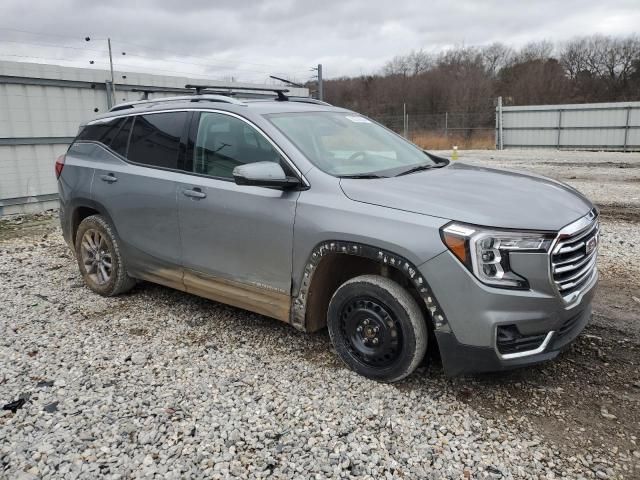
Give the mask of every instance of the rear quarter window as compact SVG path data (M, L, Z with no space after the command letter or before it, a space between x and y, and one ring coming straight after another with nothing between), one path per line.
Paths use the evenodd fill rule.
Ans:
M109 146L118 133L121 127L125 122L127 118L113 118L115 119L102 120L96 123L88 125L81 131L76 140L95 141L103 144Z

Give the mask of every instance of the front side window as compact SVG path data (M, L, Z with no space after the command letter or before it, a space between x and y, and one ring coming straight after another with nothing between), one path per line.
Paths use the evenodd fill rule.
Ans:
M178 157L180 141L187 117L187 112L170 112L166 113L149 114L136 116L131 134L127 156L130 161L137 163L158 167L176 169L178 164Z
M334 176L391 176L401 174L417 167L429 168L438 165L419 148L394 133L362 116L348 112L337 112L318 111L310 112L269 114L265 116L284 134L320 169Z
M211 112L202 112L198 123L196 141L193 150L193 172L210 176L224 178L232 178L233 169L237 166L245 164L264 161L281 162L281 157L275 148L266 140L264 136L247 123L235 117L223 114Z

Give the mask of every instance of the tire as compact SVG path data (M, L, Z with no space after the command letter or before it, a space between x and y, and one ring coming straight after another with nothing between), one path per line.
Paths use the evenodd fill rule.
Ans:
M112 226L101 215L93 215L84 219L80 224L77 231L75 241L75 252L80 272L86 285L93 291L103 296L115 296L130 290L136 284L136 280L128 276L122 256L118 239Z
M428 341L428 332L424 316L415 300L404 288L394 281L385 277L374 275L362 275L346 282L337 289L329 303L327 322L331 340L342 361L354 371L368 378L389 383L399 381L412 373L419 365L426 353Z

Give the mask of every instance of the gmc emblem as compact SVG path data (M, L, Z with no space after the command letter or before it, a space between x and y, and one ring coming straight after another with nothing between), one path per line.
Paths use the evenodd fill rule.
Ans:
M586 254L589 254L596 248L597 244L597 236L594 236L586 242Z

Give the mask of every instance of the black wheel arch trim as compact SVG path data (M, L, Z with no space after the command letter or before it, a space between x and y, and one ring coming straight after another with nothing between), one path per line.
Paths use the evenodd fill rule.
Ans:
M110 215L105 207L100 203L88 198L82 197L78 197L73 199L72 199L66 207L68 213L66 216L67 227L69 233L69 237L72 245L75 245L75 241L74 222L76 218L76 214L79 208L89 208L95 210L107 220L117 235L117 229Z
M330 254L341 254L366 258L376 261L382 266L387 266L397 269L415 288L422 300L436 331L450 331L446 317L431 288L424 277L413 263L402 256L381 248L356 242L335 240L328 240L320 243L313 249L305 265L297 294L292 299L290 323L299 330L306 331L306 322L307 300L315 271L325 257Z

